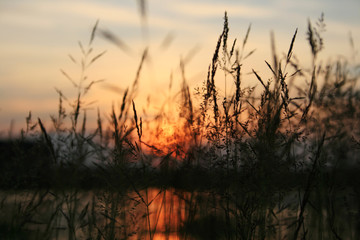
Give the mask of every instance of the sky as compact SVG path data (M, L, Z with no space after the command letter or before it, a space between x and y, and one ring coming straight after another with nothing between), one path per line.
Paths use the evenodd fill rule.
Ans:
M135 101L140 108L146 108L146 99L151 98L154 112L168 94L167 88L171 74L173 74L174 92L181 82L179 67L180 59L192 57L185 67L186 77L191 89L201 87L213 54L217 40L222 31L224 12L227 11L229 19L230 39L236 38L241 42L250 23L251 29L245 52L257 49L244 63L244 71L250 71L253 67L259 74L268 74L264 60L271 60L270 31L274 32L277 54L286 53L296 28L298 32L293 52L305 65L310 63L311 58L310 49L306 41L306 34L308 18L314 23L324 12L326 27L324 34L325 47L320 57L324 59L341 56L351 56L349 33L353 37L355 45L359 50L360 32L360 0L305 0L301 1L289 0L261 0L257 1L243 0L197 0L152 0L146 1L146 22L140 17L138 1L122 0L67 0L57 1L35 0L0 0L0 136L6 135L12 122L15 131L25 127L25 118L31 110L34 119L40 117L49 126L50 114L57 114L58 98L55 88L60 89L70 100L76 96L76 91L70 81L61 73L61 69L76 81L81 74L80 67L69 58L69 53L77 62L82 57L78 41L87 47L94 23L99 20L98 29L109 31L116 35L131 50L125 51L97 34L92 45L94 54L106 51L86 72L90 80L106 79L92 88L86 98L87 102L95 101L89 108L88 112L94 115L99 106L105 119L112 104L117 105L120 101L124 90L133 83L143 50L148 47L148 57L140 77L140 89ZM108 86L116 86L120 91L110 91ZM164 47L163 41L168 39L169 46ZM252 81L255 77L248 74L248 81ZM69 106L65 106L69 112Z

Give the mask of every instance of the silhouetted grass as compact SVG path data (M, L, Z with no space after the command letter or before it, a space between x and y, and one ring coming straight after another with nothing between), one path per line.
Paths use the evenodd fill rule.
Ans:
M95 54L91 46L97 32L98 22L94 25L88 45L79 44L83 57L79 62L70 55L70 59L81 68L78 83L62 69L63 75L77 88L77 97L71 101L58 89L59 103L57 116L51 116L53 131L46 129L41 119L33 123L31 113L26 119L26 128L19 139L0 141L1 170L0 215L0 239L155 239L159 236L195 239L358 239L360 226L359 149L360 93L357 84L359 72L343 59L322 66L316 59L325 45L321 35L325 28L323 14L314 28L309 19L307 38L313 58L311 69L303 69L294 57L297 39L297 29L293 35L286 55L280 59L272 42L272 64L265 62L272 76L267 80L253 68L252 73L261 92L254 91L255 87L243 87L243 81L248 75L243 74L242 66L254 50L246 51L251 25L242 41L235 40L229 45L229 21L225 12L223 30L217 40L206 78L201 86L192 93L186 80L184 60L180 61L182 83L178 101L181 105L178 115L176 131L183 131L184 139L169 147L160 146L145 135L154 133L144 126L146 122L156 123L155 134L164 122L172 117L162 108L154 120L144 119L137 110L135 99L144 62L148 56L147 48L142 54L133 84L124 92L120 106L111 108L108 127L104 123L98 108L97 128L93 131L87 131L87 106L86 95L92 86L102 80L88 82L86 70L106 52ZM225 78L225 95L222 97L216 82L221 77ZM100 34L122 46L112 33L102 30ZM145 1L140 1L141 16L145 22ZM63 105L64 101L70 104L71 110L67 113ZM235 88L232 93L227 83L231 81Z

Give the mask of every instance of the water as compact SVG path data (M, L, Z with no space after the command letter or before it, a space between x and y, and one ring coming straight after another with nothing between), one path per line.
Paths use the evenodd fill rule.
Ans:
M172 188L166 189L150 188L131 191L107 191L103 190L86 192L82 191L36 191L8 192L4 191L0 193L0 239L31 239L98 239L161 239L286 239L293 238L298 226L300 226L297 236L299 239L305 235L308 239L316 239L320 238L335 239L335 234L347 239L356 239L359 233L356 229L358 211L356 207L356 202L352 202L350 198L345 196L338 196L329 209L328 205L330 199L323 198L319 192L315 193L303 214L303 226L300 221L301 205L299 201L304 196L295 191L288 192L286 197L277 192L267 196L254 192L246 192L225 190L221 191L188 191Z

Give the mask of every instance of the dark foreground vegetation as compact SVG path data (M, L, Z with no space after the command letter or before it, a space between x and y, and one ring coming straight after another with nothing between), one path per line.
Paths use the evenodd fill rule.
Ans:
M225 14L223 31L219 37L203 85L191 93L185 77L185 63L181 61L180 67L183 81L178 101L181 105L176 128L187 136L168 147L159 147L146 136L145 122L162 123L168 116L163 110L153 119L145 119L136 112L135 97L142 67L148 52L144 51L134 82L124 93L120 106L110 112L110 126L106 128L98 109L97 130L91 131L86 130L86 93L94 83L87 80L86 69L104 54L93 55L92 43L97 32L110 40L116 39L110 32L98 31L96 22L87 47L79 44L83 54L81 76L77 83L64 72L62 73L79 89L77 99L69 101L59 89L59 104L57 116L51 116L54 130L47 130L41 119L33 120L30 113L26 120L26 126L18 139L1 140L0 146L0 239L239 239L360 239L360 233L360 158L360 113L359 68L352 62L342 59L322 65L317 58L324 45L321 35L325 28L323 16L313 26L309 20L307 36L314 63L310 69L303 69L293 54L297 36L296 30L285 55L280 59L274 49L272 63L265 61L272 76L265 80L254 69L252 73L257 80L256 86L245 87L242 82L250 76L242 72L243 61L254 52L245 50L250 28L242 41L230 41L227 15ZM235 91L221 96L215 80L224 76ZM71 111L67 113L63 105L64 101L70 102Z

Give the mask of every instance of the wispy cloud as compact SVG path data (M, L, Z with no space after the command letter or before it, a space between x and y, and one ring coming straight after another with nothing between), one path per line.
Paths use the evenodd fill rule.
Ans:
M48 2L44 1L31 1L27 2L25 1L20 4L9 7L4 11L1 12L0 20L0 24L28 27L45 28L54 27L60 24L69 24L73 27L77 25L83 25L83 21L73 21L83 19L87 21L97 19L99 19L110 22L114 22L130 26L138 22L138 15L136 11L130 7L118 4L119 5L110 5L102 2L80 1L71 1L65 0L63 1Z
M181 14L199 18L213 18L211 17L217 18L223 15L224 11L226 11L234 17L237 17L253 19L259 19L270 18L275 16L275 12L270 9L265 7L253 6L237 3L227 3L229 4L221 3L208 3L184 2L180 3L172 6L177 12L181 13Z
M127 26L137 24L138 20L138 15L134 8L118 4L112 5L107 4L103 2L90 2L82 1L78 2L78 1L65 2L61 1L55 5L51 5L52 11L57 11L60 13L69 13L76 16L81 16L93 19L101 18L100 19L105 21L114 22L127 25Z

